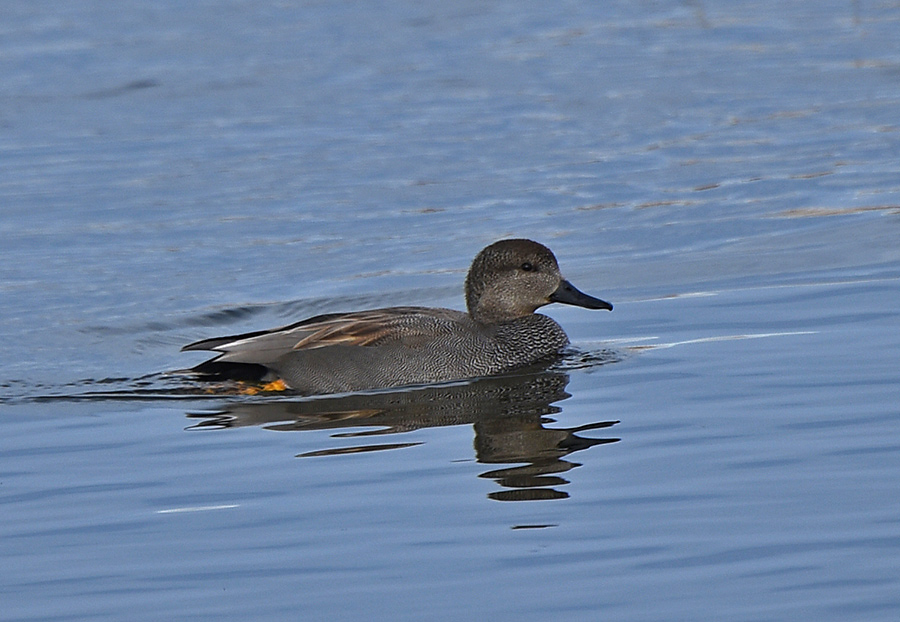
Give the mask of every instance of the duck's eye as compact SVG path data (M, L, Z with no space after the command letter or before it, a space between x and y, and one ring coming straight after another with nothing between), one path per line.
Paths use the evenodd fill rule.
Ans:
M529 262L524 262L520 267L522 271L529 272L536 271L536 267L533 264Z

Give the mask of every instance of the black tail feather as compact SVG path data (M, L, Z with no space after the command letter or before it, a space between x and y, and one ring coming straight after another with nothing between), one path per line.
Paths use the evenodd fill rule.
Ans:
M248 363L220 362L213 359L191 368L191 372L198 375L201 380L210 381L234 380L248 382L261 382L269 380L270 370L262 365Z

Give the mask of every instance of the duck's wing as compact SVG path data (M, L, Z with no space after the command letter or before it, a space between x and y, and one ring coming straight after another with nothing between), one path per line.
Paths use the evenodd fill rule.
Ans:
M445 327L466 317L464 313L447 309L438 309L418 307L396 307L366 311L316 316L300 322L272 330L202 340L184 346L181 350L208 350L222 353L213 361L256 364L266 366L292 351L307 350L332 346L375 346L396 341L433 336Z

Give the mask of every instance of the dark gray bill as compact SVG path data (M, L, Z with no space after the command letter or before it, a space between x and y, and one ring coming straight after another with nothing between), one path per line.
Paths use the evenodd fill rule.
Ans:
M567 281L563 280L557 290L549 296L550 301L578 306L590 309L600 309L613 310L613 305L603 300L588 295L580 291Z

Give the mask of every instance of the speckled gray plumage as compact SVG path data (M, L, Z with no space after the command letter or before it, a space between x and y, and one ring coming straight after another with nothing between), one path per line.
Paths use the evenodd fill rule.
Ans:
M200 373L209 373L239 365L254 366L266 372L266 379L281 378L290 388L309 395L438 382L499 374L554 357L569 341L563 329L551 318L534 312L536 308L555 301L592 308L611 309L609 304L581 293L561 277L554 255L545 247L529 240L504 240L487 247L475 258L466 280L467 313L448 309L416 307L398 307L319 316L274 330L200 341L186 346L185 350L215 350L222 354L194 369Z
M569 342L560 326L547 316L533 315L496 325L478 325L464 313L441 309L409 308L394 324L395 332L369 346L337 345L305 351L301 357L292 351L269 365L290 387L305 393L328 393L393 386L430 383L456 379L494 375L550 357Z

